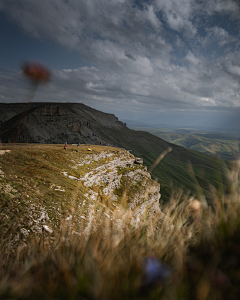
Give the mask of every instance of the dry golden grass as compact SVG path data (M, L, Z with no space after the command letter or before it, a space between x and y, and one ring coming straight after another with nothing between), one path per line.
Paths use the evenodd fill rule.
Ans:
M1 147L2 150L6 150L23 149L31 149L38 150L42 149L55 150L63 149L64 145L65 144L51 144L27 143L29 144L23 143L8 143L6 144L2 144ZM99 152L107 150L112 151L117 151L121 148L107 146L87 144L81 144L80 146L67 144L67 150L76 150L90 152L86 150L90 147L93 151Z
M106 209L97 201L88 212L87 221L83 219L78 222L78 229L74 224L74 219L77 212L71 202L67 208L72 213L73 218L71 222L65 220L65 216L61 219L59 231L30 234L27 240L19 240L19 246L13 251L7 247L8 237L14 229L18 221L9 224L8 230L1 240L0 265L0 299L134 299L197 299L202 300L239 299L240 293L239 281L240 277L240 222L239 173L240 163L236 163L236 168L228 173L232 181L231 193L227 195L222 194L220 199L216 191L212 189L212 205L208 206L203 200L185 195L180 191L174 194L166 206L161 207L161 211L152 213L146 201L144 213L135 215L135 211L126 208L124 196L118 210L114 209L110 218ZM171 274L166 281L159 282L144 292L141 287L144 270L144 262L145 258L153 255L171 267ZM23 147L27 153L29 147L33 150L41 151L41 145L25 146L19 145L18 152ZM49 150L55 151L62 148L62 145L49 145ZM94 151L100 151L105 147L99 146L91 146ZM11 210L11 200L5 199L9 210ZM88 145L82 145L82 151L87 151ZM74 150L78 146L67 146L69 150ZM1 224L0 229L2 234L4 229ZM109 203L107 197L104 203Z
M146 206L146 213L137 220L134 220L133 212L123 208L119 211L114 211L112 221L100 210L92 209L92 222L86 226L81 223L78 232L74 232L67 222L63 220L61 232L55 235L44 234L32 236L28 242L20 246L15 254L1 252L1 271L0 294L3 299L37 299L41 297L48 299L139 299L143 296L139 293L143 271L142 268L145 257L154 254L157 258L171 266L172 274L166 283L160 285L143 299L177 299L181 297L188 299L238 299L239 288L234 280L239 271L238 252L239 246L239 221L236 213L239 209L239 203L228 203L224 212L216 207L214 214L210 208L203 209L197 216L191 209L192 199L186 199L182 202L176 202L165 208L165 217L161 214L149 215ZM219 272L220 279L214 277ZM231 298L227 296L226 291L231 294Z

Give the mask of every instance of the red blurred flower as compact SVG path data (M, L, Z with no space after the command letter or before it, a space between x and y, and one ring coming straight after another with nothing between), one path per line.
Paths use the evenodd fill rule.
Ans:
M38 63L25 63L23 67L23 71L26 76L34 82L37 83L44 83L49 81L50 79L50 72L47 68L42 65Z

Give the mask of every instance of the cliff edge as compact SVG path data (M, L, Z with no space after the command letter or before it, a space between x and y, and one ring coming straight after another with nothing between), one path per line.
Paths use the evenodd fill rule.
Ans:
M135 157L124 149L101 146L93 146L91 153L87 149L87 145L78 146L74 145L68 145L65 151L62 145L42 145L32 144L25 145L13 144L3 146L0 155L0 172L1 226L7 229L11 223L11 234L7 233L11 241L11 247L35 233L47 232L49 234L60 229L63 221L70 224L72 232L86 231L94 224L93 216L95 210L102 210L109 219L114 218L113 212L125 208L133 211L133 225L146 210L159 213L160 185L152 180L145 167L134 163Z

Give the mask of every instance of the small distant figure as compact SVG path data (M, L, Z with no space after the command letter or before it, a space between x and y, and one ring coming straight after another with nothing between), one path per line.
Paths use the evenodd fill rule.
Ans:
M102 145L102 142L100 142L100 145Z
M65 146L67 146L67 140L65 143Z
M87 151L92 151L92 149L90 148L88 148Z
M78 148L80 145L80 143L78 143L77 146Z

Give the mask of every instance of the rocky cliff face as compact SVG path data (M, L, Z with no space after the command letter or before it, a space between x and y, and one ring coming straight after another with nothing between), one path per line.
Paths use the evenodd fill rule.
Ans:
M112 143L98 133L99 126L111 128L125 128L126 126L113 115L103 113L81 104L74 104L36 103L31 104L0 104L0 110L3 112L0 119L0 134L3 142L20 142L31 143L35 142L40 143L63 143L63 141L67 139L69 143L94 143L99 144L100 142L105 143Z
M0 152L0 184L1 226L7 228L9 222L14 225L15 230L9 238L11 247L18 244L19 240L23 240L35 232L41 233L46 232L50 234L59 230L63 221L70 226L71 230L75 232L81 228L87 234L88 229L94 224L93 215L100 208L109 219L114 218L116 211L130 210L133 212L132 223L136 224L138 218L148 210L153 213L160 212L159 204L160 194L160 185L151 179L146 167L134 164L135 158L128 151L116 148L93 146L92 152L88 152L86 146L67 146L67 151L61 147L44 145L40 146L36 144L32 146L16 146L8 147Z

